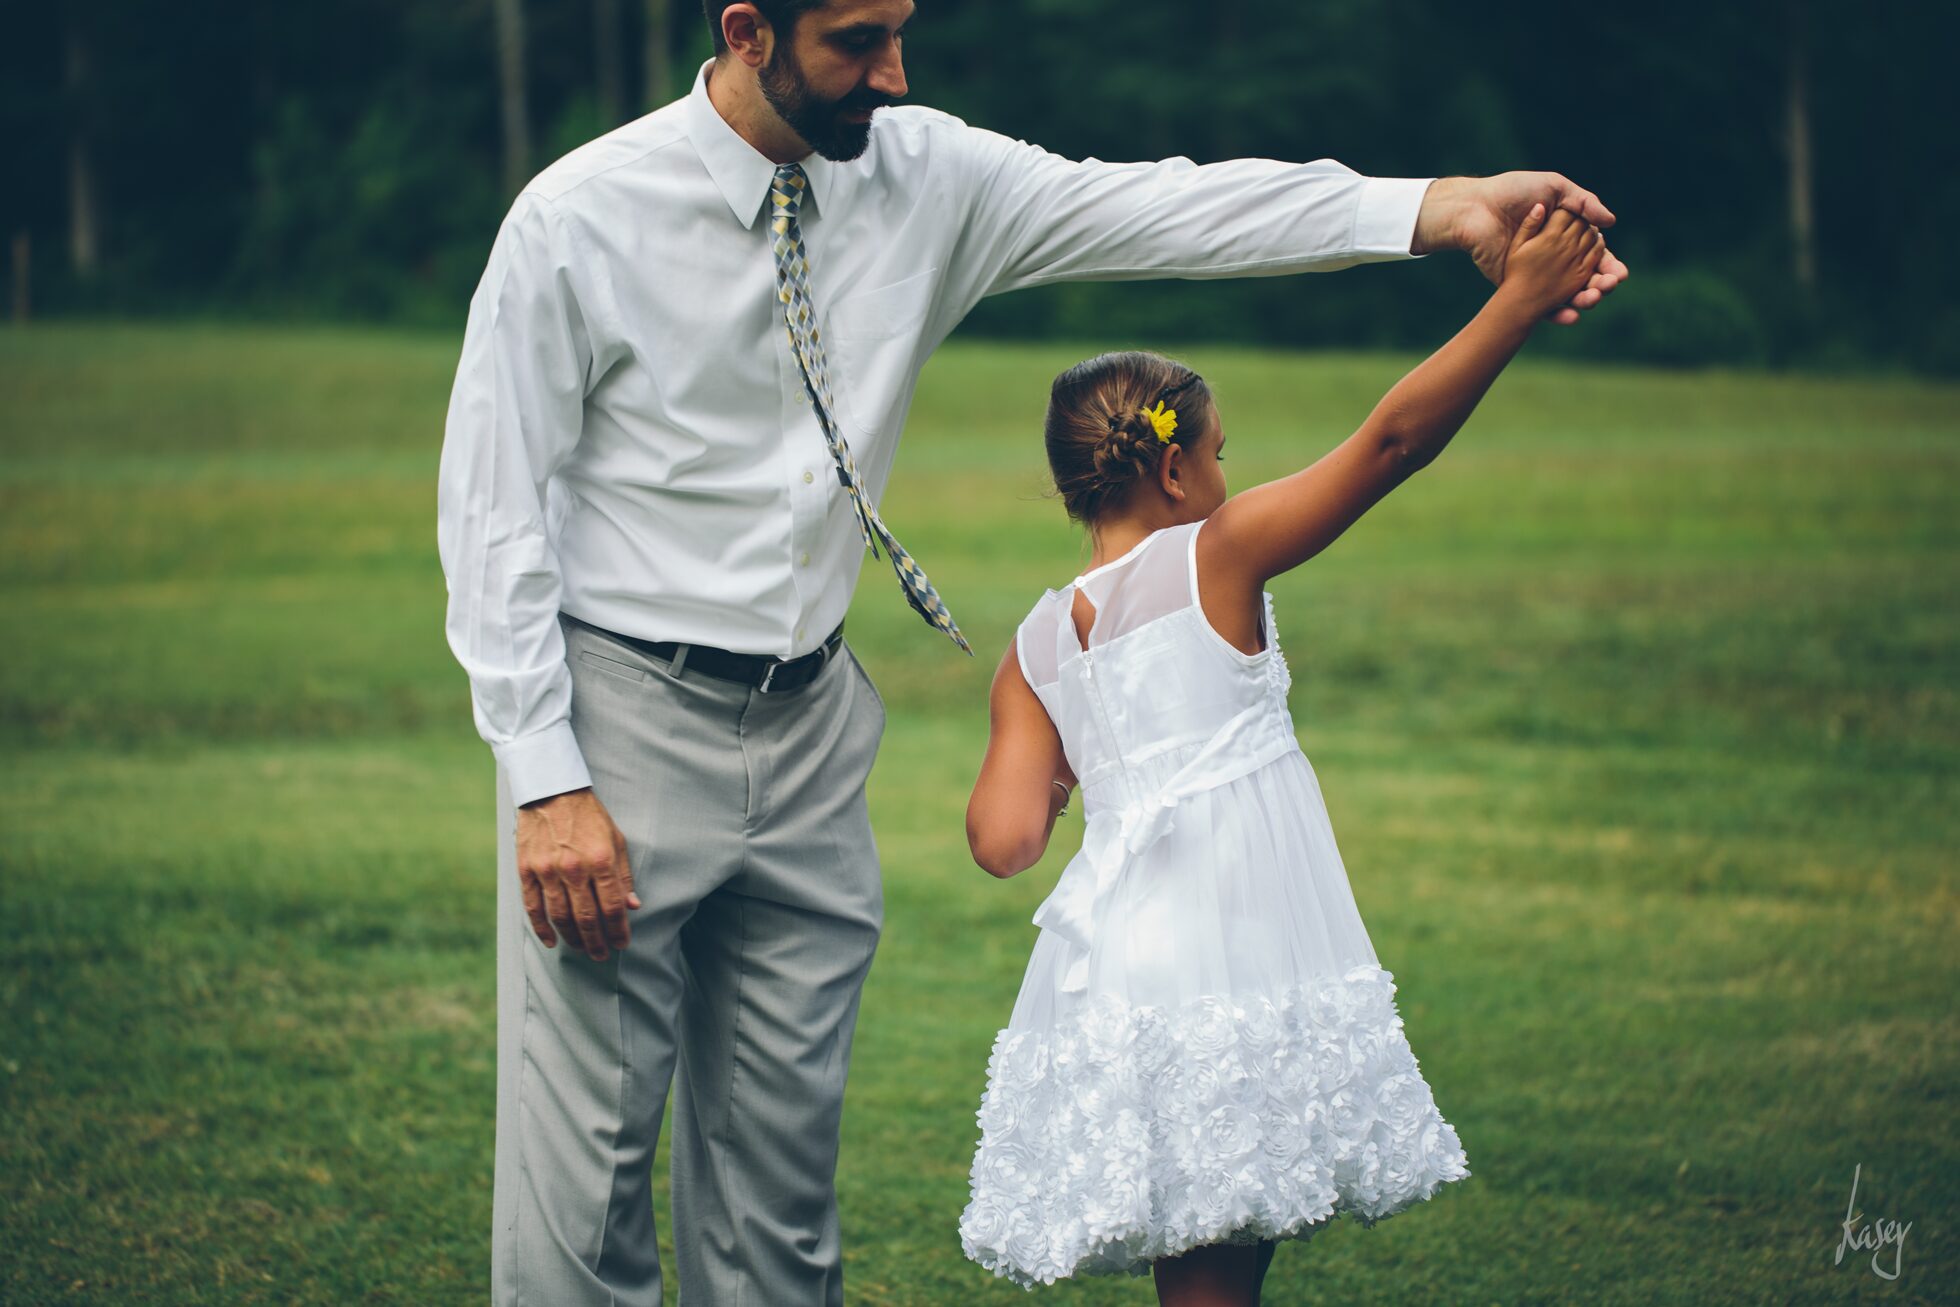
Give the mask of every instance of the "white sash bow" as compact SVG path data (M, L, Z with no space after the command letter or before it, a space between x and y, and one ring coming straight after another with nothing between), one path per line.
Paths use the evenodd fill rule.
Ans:
M1160 789L1119 809L1101 808L1087 816L1082 848L1064 870L1053 892L1035 913L1034 923L1066 939L1075 952L1062 987L1067 992L1084 990L1095 941L1114 890L1133 859L1173 829L1172 812L1182 800L1241 778L1287 753L1301 751L1287 716L1264 700L1232 718Z

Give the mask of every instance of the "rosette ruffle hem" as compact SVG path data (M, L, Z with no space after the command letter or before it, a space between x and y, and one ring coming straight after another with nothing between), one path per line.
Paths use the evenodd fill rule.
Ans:
M1469 1174L1457 1133L1439 1114L1402 1029L1390 972L1359 965L1340 977L1298 984L1273 997L1199 997L1178 1008L1134 1007L1113 994L1094 995L1054 1030L1001 1031L990 1060L968 1205L959 1224L966 1256L1023 1286L1084 1274L1144 1274L1152 1261L1212 1243L1308 1238L1344 1211L1371 1225Z

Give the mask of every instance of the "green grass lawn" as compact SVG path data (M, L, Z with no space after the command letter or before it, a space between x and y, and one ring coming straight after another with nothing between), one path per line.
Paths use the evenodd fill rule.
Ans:
M1277 1257L1269 1303L1932 1303L1957 1284L1960 848L1960 387L1518 364L1442 459L1276 592L1298 727L1322 780L1357 895L1440 1107L1462 1134L1474 1178L1371 1230L1347 1222ZM442 635L444 588L434 549L434 478L456 340L384 333L104 326L46 326L0 334L0 574L8 636L0 693L0 1301L47 1302L475 1303L487 1296L494 1077L493 769ZM1087 555L1044 490L1038 427L1049 377L1088 349L950 348L926 371L885 515L937 582L983 657L965 661L915 619L878 563L867 568L849 630L891 710L871 797L887 880L887 924L857 1039L840 1178L851 1303L974 1304L1028 1301L961 1258L956 1232L988 1046L1013 1001L1038 904L1069 851L1004 884L970 865L961 827L994 657L1042 586L1064 582ZM1294 470L1348 432L1412 359L1191 350L1222 400L1236 485ZM1855 1165L1866 1215L1912 1222L1898 1282L1879 1280L1862 1255L1833 1264ZM1097 1281L1040 1291L1047 1303L1148 1303L1148 1281Z

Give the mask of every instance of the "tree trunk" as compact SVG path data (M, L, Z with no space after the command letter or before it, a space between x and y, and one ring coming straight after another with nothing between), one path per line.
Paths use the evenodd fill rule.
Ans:
M68 149L69 245L72 268L79 279L92 279L97 270L99 218L96 181L89 127L92 111L92 68L89 47L72 12L65 30L64 77L68 103Z
M1788 173L1788 200L1793 252L1793 276L1807 297L1815 294L1817 283L1815 248L1811 133L1809 115L1809 82L1806 61L1807 29L1804 0L1791 0L1787 6L1787 37L1785 138Z
M608 129L622 122L622 45L621 16L619 0L593 0L595 75L597 106L602 124Z
M531 143L525 79L526 39L521 0L493 0L497 45L503 143L505 194L515 196L530 178Z
M674 95L671 61L671 36L670 0L645 0L644 84L645 106L650 110L670 102Z

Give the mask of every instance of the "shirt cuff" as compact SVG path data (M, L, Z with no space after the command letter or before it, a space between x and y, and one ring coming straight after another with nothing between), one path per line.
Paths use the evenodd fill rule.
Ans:
M494 747L492 751L508 777L513 801L518 807L543 798L591 786L590 775L568 720L561 720L543 730Z
M1353 248L1357 253L1410 258L1427 257L1410 254L1422 201L1434 178L1368 178L1364 183L1357 208L1353 236Z

